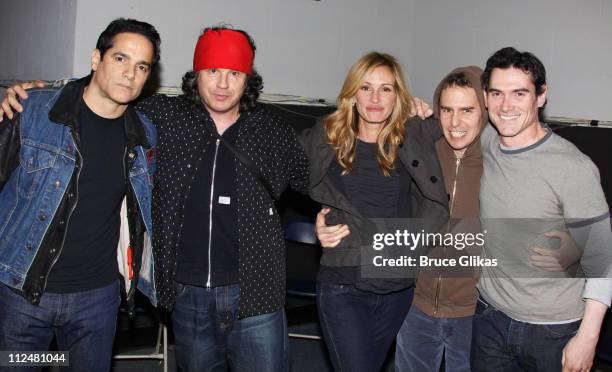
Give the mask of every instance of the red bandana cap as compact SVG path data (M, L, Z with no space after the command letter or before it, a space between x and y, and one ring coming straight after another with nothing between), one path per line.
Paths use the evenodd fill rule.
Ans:
M243 72L249 75L252 74L253 57L253 51L246 36L242 33L238 31L225 29L219 30L209 30L199 37L195 50L193 64L193 70L197 72L204 69L213 68L223 68Z

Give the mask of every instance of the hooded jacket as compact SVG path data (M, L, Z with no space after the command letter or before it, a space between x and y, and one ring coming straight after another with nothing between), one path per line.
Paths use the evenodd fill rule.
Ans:
M480 132L466 150L462 157L458 158L444 137L434 143L443 174L445 187L448 194L450 215L451 221L443 232L458 233L471 233L475 234L480 232L479 213L479 201L480 179L483 171L480 136L488 120L480 78L482 70L474 65L455 69L442 79L435 91L433 101L435 118L440 119L440 98L444 81L452 74L463 73L475 91L482 115ZM456 269L444 267L430 267L420 271L414 298L414 305L429 316L438 317L460 317L473 315L478 295L476 287L480 272L473 267ZM473 246L463 250L447 247L437 247L428 253L429 258L458 258L463 255L479 255L479 247Z

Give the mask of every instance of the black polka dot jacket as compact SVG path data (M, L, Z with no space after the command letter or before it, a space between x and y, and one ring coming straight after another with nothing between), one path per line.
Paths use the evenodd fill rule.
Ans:
M213 156L204 152L208 143L215 140L214 124L206 110L183 97L169 97L162 95L155 95L140 102L136 107L155 123L158 133L158 162L153 197L154 255L158 303L164 308L170 310L174 302L176 291L174 280L180 237L183 221L183 210L189 193L198 190L191 190L197 163L203 156ZM275 208L273 198L250 170L240 162L236 160L236 206L238 242L240 298L238 316L242 318L276 311L283 306L285 298L285 243L279 216ZM309 182L307 157L298 142L294 130L277 115L262 106L243 114L235 147L254 162L272 187L275 200L288 185L299 192L306 193Z

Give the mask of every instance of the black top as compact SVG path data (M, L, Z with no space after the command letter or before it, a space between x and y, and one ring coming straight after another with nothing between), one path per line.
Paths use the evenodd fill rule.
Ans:
M358 139L356 142L356 153L353 170L346 175L342 177L343 186L348 199L365 218L394 218L399 216L400 173L392 170L390 178L385 176L377 160L377 144L364 142ZM337 166L336 171L341 168Z
M117 251L120 227L120 208L126 189L126 178L123 161L126 149L125 120L124 116L114 119L105 119L92 112L85 103L81 102L81 111L78 118L80 125L80 145L79 149L83 162L78 181L77 203L68 223L66 237L59 258L51 270L47 283L46 291L54 293L71 293L99 288L109 284L118 278Z
M235 193L236 189L235 156L225 147L224 143L215 139L208 142L204 152L209 155L203 156L196 166L195 178L188 195L184 211L184 221L179 248L178 265L176 281L187 284L201 286L206 286L208 280L210 267L210 287L238 283L238 247L236 229ZM234 144L238 136L240 119L224 131L221 137L230 144ZM209 264L209 228L212 232L210 255L211 259ZM212 225L209 226L210 208L212 204ZM214 185L213 196L211 205L211 185Z
M352 170L347 175L341 176L342 168L335 160L329 170L329 175L335 187L346 196L347 200L366 218L396 218L409 217L409 204L408 194L410 182L410 176L400 162L396 161L396 168L390 172L390 177L385 176L377 160L377 144L364 142L358 139L356 143L356 152ZM360 273L359 268L354 266L346 267L333 267L321 265L317 277L319 281L340 284L354 284Z

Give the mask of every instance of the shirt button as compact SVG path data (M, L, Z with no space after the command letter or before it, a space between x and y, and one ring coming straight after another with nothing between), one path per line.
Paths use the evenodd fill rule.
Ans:
M29 251L33 250L32 249L32 244L29 243L25 245L25 248Z
M54 254L56 251L56 249L54 248L50 250L50 254Z
M419 163L419 162L418 160L414 160L412 163L413 168L414 167L418 167Z
M65 221L64 220L60 220L59 223L60 225L64 225L65 223Z
M432 183L436 183L438 179L436 178L438 177L432 176L430 179L430 180Z
M73 193L69 193L68 196L69 198L73 198L74 196L74 194Z
M47 218L48 217L44 214L40 214L38 217L38 220L41 221L45 221Z
M58 180L54 182L54 186L55 188L59 188L61 186L61 182Z

